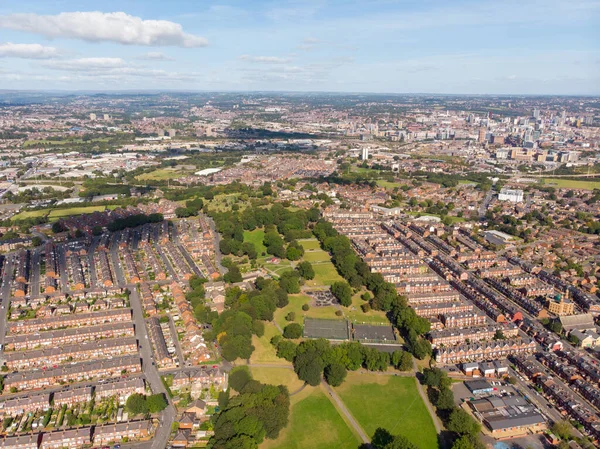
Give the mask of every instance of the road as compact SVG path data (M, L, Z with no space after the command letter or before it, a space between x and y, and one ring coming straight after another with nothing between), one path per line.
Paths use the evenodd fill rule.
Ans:
M130 305L133 311L133 319L136 335L141 346L140 353L143 371L154 393L163 393L169 401L169 405L161 414L160 419L161 423L156 431L155 435L150 446L145 446L154 449L164 449L167 445L168 440L171 432L171 428L176 416L176 411L169 397L155 365L154 365L151 345L146 328L141 302L136 288L132 285L130 288Z
M370 439L362 428L347 408L341 399L329 384L323 379L321 379L321 383L328 392L331 398L336 404L338 409L342 412L354 429L356 433L360 436L362 442L368 445L370 444Z
M173 267L167 257L158 244L154 244L153 247L156 252L162 260L165 267L173 280L179 280L179 278Z
M492 199L494 194L494 190L490 189L487 193L485 198L482 204L479 209L479 216L481 220L485 215L488 207Z
M11 290L10 289L12 273L14 268L13 254L10 254L6 256L4 269L2 275L3 276L1 290L1 296L0 300L1 304L0 309L0 344L4 345L7 323L7 314L9 307Z
M28 294L32 297L36 297L40 296L40 275L41 265L40 267L41 250L40 248L36 248L31 251L30 278L29 289Z
M421 397L423 402L426 406L435 426L437 434L440 435L443 430L443 427L440 420L432 406L423 387L417 378L416 380L418 393ZM413 367L415 376L418 371L418 367L415 358L413 358Z
M175 347L179 363L179 367L183 368L185 361L178 338L178 334L175 327L172 317L168 314L169 322L169 326L171 334Z

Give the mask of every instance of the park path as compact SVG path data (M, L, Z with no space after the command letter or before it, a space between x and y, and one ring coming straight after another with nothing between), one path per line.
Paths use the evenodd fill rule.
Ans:
M413 366L415 373L415 379L417 384L417 388L420 395L423 401L426 406L433 421L437 434L440 435L443 429L441 422L429 400L423 387L416 376L417 371L418 373L418 367L415 359L413 357Z
M328 392L330 397L333 401L337 407L346 417L348 422L351 424L355 431L360 437L363 443L370 445L370 440L365 432L347 408L344 403L331 386L322 378L321 383Z

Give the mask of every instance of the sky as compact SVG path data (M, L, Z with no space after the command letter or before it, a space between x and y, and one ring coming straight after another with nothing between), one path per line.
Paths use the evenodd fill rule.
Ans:
M105 0L101 1L43 0L0 0L0 89L55 90L111 90L302 91L398 93L600 95L600 0L297 0L244 0L240 1L178 0Z

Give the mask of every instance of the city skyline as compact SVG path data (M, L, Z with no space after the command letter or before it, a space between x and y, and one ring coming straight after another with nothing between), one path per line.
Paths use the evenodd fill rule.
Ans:
M594 95L600 93L600 58L598 33L594 26L600 10L599 1L551 2L524 1L499 4L463 1L448 6L439 1L415 2L372 1L368 2L311 1L307 2L211 2L200 7L189 1L171 2L167 5L150 5L137 1L122 3L108 1L95 6L65 0L56 6L30 0L0 7L0 84L7 90L88 90L253 91L467 94L508 95Z

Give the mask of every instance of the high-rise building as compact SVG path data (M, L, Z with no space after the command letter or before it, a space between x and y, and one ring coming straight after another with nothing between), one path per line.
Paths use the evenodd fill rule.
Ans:
M368 160L369 154L369 149L370 148L366 147L362 149L362 160Z
M533 116L535 119L539 119L540 117L540 110L536 108L535 108L533 112Z
M108 114L103 114L103 119L106 121L110 120L110 115Z
M479 127L478 140L480 142L485 142L486 140L486 133L487 131L485 127L481 127L480 129Z
M95 121L97 117L95 113L90 113L89 118L90 116L90 120Z

